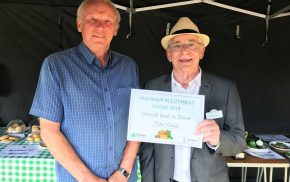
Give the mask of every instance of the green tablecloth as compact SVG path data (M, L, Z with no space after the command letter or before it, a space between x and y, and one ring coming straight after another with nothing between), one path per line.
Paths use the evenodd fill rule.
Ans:
M35 156L24 157L2 156L0 158L0 181L3 182L55 182L55 170L54 172L55 161L47 149L40 149L39 153ZM8 145L37 145L37 143L27 142L23 139L16 142L7 143L9 144L4 143L0 143L0 150L4 149ZM0 128L0 136L4 135L4 128Z
M24 157L10 157L0 156L0 182L55 182L55 161L47 149L41 149L38 155L34 156ZM37 143L27 142L25 138L19 141L6 144L0 142L0 151L8 145L37 145ZM4 132L5 128L0 128L0 136L4 135L5 131ZM138 168L138 182L142 181L141 180L141 176Z

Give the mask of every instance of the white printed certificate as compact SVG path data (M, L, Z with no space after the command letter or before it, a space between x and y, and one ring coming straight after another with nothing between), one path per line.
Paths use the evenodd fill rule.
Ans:
M202 135L195 135L194 133L196 125L204 119L204 95L193 95L177 93L158 91L135 89L131 89L131 95L127 139L131 141L136 141L154 143L168 144L189 146L198 148L202 148Z

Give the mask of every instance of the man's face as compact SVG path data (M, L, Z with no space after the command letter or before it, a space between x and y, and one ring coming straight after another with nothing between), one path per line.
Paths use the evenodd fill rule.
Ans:
M97 48L102 48L109 49L110 43L113 37L117 35L118 24L116 19L116 15L113 9L105 3L98 2L96 3L89 4L84 7L82 12L80 16L77 20L77 25L78 31L82 33L83 40L86 45L92 50L99 49Z
M166 54L169 61L172 62L173 66L173 70L181 72L192 72L198 70L200 61L203 57L205 49L201 41L197 36L188 34L183 34L185 35L180 35L176 36L170 40L168 48L166 50Z

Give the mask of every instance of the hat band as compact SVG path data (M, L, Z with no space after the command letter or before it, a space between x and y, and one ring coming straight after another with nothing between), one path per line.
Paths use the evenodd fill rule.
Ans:
M183 30L174 31L176 32L172 33L172 35L176 34L187 33L200 33L196 31L191 29L181 29Z

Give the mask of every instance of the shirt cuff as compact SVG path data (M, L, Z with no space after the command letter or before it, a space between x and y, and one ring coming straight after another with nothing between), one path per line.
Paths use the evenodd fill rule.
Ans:
M218 145L214 146L207 143L206 143L208 147L216 151L218 148L220 144L220 142Z

